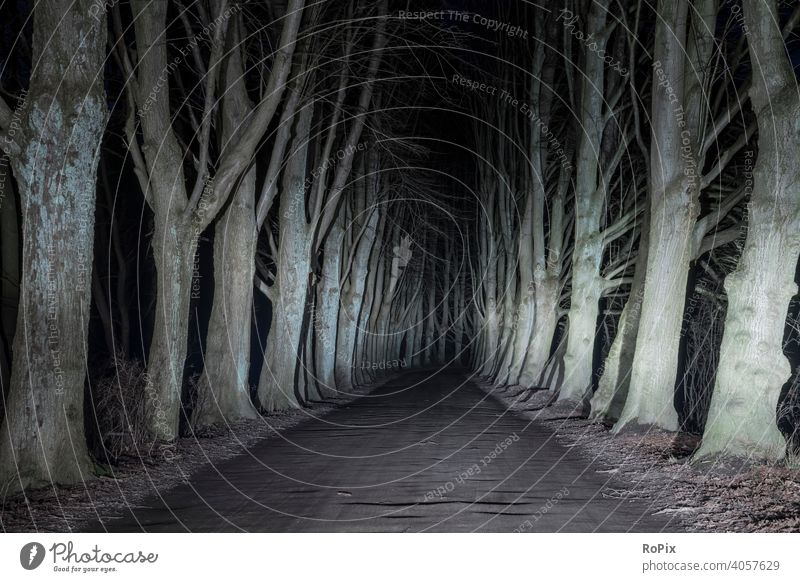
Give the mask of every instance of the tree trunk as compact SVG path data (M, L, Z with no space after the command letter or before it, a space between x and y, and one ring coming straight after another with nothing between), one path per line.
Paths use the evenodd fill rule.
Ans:
M524 367L519 381L523 386L530 387L534 386L542 372L549 358L554 336L558 321L559 282L557 277L547 276L537 283L534 299L535 303L534 313L535 323L532 337L528 348Z
M619 430L630 422L647 425L655 425L667 430L678 430L678 417L674 405L674 395L678 364L679 340L682 326L691 252L691 236L697 216L697 208L684 176L680 176L671 189L654 195L651 219L650 244L640 323L634 355L629 392L625 406L615 430Z
M208 330L203 374L200 381L197 407L193 414L193 423L196 428L243 418L257 418L257 411L251 400L249 384L253 290L258 229L255 216L256 170L253 166L241 179L226 210L215 225L214 250L214 294ZM244 84L242 57L239 50L241 22L237 22L232 30L229 55L223 77L227 88L223 97L221 142L227 147L244 128L253 109ZM282 148L282 140L277 138L273 147Z
M561 400L582 398L592 382L594 349L599 311L599 301L604 289L600 270L603 253L603 243L600 229L604 206L604 192L598 192L598 159L604 127L604 62L586 46L583 58L584 74L581 91L581 126L575 170L576 184L575 201L576 205L575 240L572 262L572 290L569 314L569 333L564 360L565 373L559 396ZM598 38L597 45L604 50L608 39L605 29L609 2L592 2L587 19L586 34Z
M168 88L154 99L149 95L162 85L167 68L166 33L167 4L137 0L133 3L138 59L138 71L136 103L139 107L142 135L142 152L145 159L148 178L144 195L154 213L153 256L156 268L156 297L154 330L147 357L148 378L145 390L148 410L148 428L154 438L164 441L173 441L178 435L182 382L187 349L190 299L197 244L200 234L200 219L186 213L187 198L183 169L183 155L172 128Z
M191 295L200 293L199 279L195 278L197 255L197 242L199 235L191 225L181 221L181 217L168 215L165 221L159 221L156 214L156 225L152 241L156 271L156 283L157 287L153 336L147 359L148 379L145 387L148 410L148 429L154 438L164 441L173 441L178 435L181 396L187 347Z
M564 358L565 374L559 398L563 400L581 398L589 388L592 382L594 349L599 311L599 301L603 291L603 280L600 276L600 269L603 247L601 239L595 225L584 227L577 226L579 230L594 230L590 236L578 236L573 253L572 291L569 315L570 322L566 353ZM580 173L580 166L575 172Z
M789 363L783 352L783 340L789 301L797 292L795 274L800 253L800 170L796 158L800 145L800 134L797 123L800 113L795 77L786 55L775 2L771 1L744 4L749 47L752 56L754 84L751 95L759 129L759 152L754 171L754 188L749 208L748 231L744 251L736 271L726 277L725 286L728 297L728 308L720 354L720 361L708 418L698 459L720 454L730 454L772 460L782 459L786 451L786 442L776 426L776 410L780 393L791 372Z
M295 380L297 368L300 363L301 338L306 305L311 252L312 234L306 221L305 192L305 176L307 164L309 137L313 109L310 105L301 109L297 118L294 137L290 148L291 154L284 171L280 210L281 214L275 286L271 287L273 315L268 336L264 365L261 372L258 389L259 402L264 410L272 411L301 406L303 397L296 392Z
M337 326L339 317L340 295L340 282L343 240L345 233L343 225L343 213L341 212L334 222L325 243L322 277L317 289L317 306L314 313L314 335L316 343L316 381L322 394L336 392L335 370L337 341Z
M649 221L645 215L640 237L633 282L631 286L630 295L621 315L617 332L603 366L597 389L590 402L591 409L590 419L605 419L615 421L620 417L627 398L631 376L631 369L634 357L641 313L647 260Z
M338 314L338 329L335 353L335 382L338 390L342 391L352 389L354 382L354 366L361 365L356 359L356 342L369 267L369 258L372 253L375 241L379 215L377 209L369 210L367 229L357 244L350 273L341 296L341 307Z
M486 275L483 279L484 303L484 318L481 330L481 357L478 368L478 376L488 379L498 355L500 338L499 336L501 319L498 303L499 256L496 237L495 218L497 212L496 201L491 199L486 202L488 210L488 215L485 220L483 231L483 237L481 247L480 262Z
M657 63L663 63L663 70L654 69L653 78L650 195L650 220L647 265L640 323L634 355L629 391L623 411L614 430L618 431L630 422L656 426L668 430L678 430L678 416L674 406L674 394L678 363L679 340L683 318L689 266L692 256L692 236L699 210L697 200L698 188L693 148L697 136L689 135L689 144L684 144L686 132L682 121L685 78L685 42L687 35L687 0L662 0L659 4L659 19L656 31L654 57Z
M22 246L21 299L13 350L14 358L5 425L0 433L0 487L5 492L52 483L80 483L90 477L93 469L84 437L83 403L91 289L97 168L99 150L107 116L102 80L106 46L106 27L90 15L90 0L55 0L37 5L34 14L32 69L30 87L25 104L17 111L25 136L18 144L21 150L12 163L20 193L23 229Z
M214 296L208 330L204 370L199 386L198 409L194 414L194 426L198 427L245 418L257 418L257 412L250 398L249 380L253 285L256 244L254 217L255 171L251 170L244 177L228 208L215 226L214 253Z

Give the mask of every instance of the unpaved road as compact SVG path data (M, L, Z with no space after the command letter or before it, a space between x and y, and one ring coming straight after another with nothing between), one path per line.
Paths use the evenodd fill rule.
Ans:
M568 448L557 442L551 429L507 410L459 372L447 371L431 376L423 372L403 372L369 394L320 418L313 418L254 446L246 453L197 472L184 484L147 499L142 505L90 525L88 531L259 531L264 532L337 531L535 531L539 532L666 531L678 528L664 516L655 516L647 501L612 498L602 493L609 486L608 475L576 448Z

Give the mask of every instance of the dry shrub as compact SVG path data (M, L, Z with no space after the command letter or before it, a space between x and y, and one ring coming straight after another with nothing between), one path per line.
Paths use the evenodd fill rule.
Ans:
M208 390L201 390L200 382L207 382L207 377L199 372L193 372L187 379L185 387L181 432L182 436L199 436L196 432L196 412L200 411L207 404L205 395L208 394ZM199 434L205 434L202 429Z
M146 391L148 379L145 367L141 361L118 354L105 374L91 386L91 402L94 425L92 432L94 436L90 444L96 458L106 463L115 463L123 456L145 457L153 442L146 428L147 408L147 396Z

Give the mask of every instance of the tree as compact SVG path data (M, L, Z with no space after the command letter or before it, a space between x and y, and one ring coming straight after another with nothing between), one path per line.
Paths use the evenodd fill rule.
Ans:
M722 179L731 162L752 136L754 125L745 123L739 129L737 116L743 105L735 85L729 90L730 81L715 83L720 60L714 34L718 8L718 0L703 0L693 4L690 19L686 2L660 2L654 48L649 185L650 210L647 261L639 324L627 398L615 430L621 430L627 423L652 424L668 430L678 430L678 415L673 402L679 358L680 340L690 265L704 253L736 238L739 229L717 232L718 223L743 199L744 189L726 189ZM711 209L701 216L701 209L707 206Z
M386 41L386 17L388 6L385 0L377 6L375 32L366 69L366 79L361 83L356 106L357 110L344 140L331 183L327 189L319 188L310 196L306 196L306 172L309 156L313 107L307 106L300 109L297 118L289 158L284 172L280 208L281 216L274 282L268 292L273 304L273 319L258 388L259 401L266 411L298 406L304 403L307 397L296 381L300 370L301 352L305 347L308 337L310 307L319 273L315 262L326 241L341 205L342 199L364 127ZM322 165L325 160L314 160Z
M93 470L84 439L83 408L94 232L94 214L98 157L107 114L103 84L106 38L105 24L91 16L91 0L53 0L38 3L34 11L32 65L29 88L24 101L13 113L4 102L0 108L0 127L7 134L12 123L18 123L11 159L12 170L19 189L23 231L20 305L14 341L11 384L6 407L6 420L0 435L0 485L6 492L53 483L63 484L80 482L91 477Z
M247 124L237 127L235 143L229 144L216 162L216 171L210 169L212 124L219 100L214 97L221 71L227 61L224 57L225 35L236 6L230 7L226 1L219 3L204 27L210 31L211 48L207 67L203 62L194 38L172 61L167 58L167 3L133 0L132 5L138 60L135 70L124 42L118 6L114 7L121 58L128 78L130 116L127 139L142 189L154 215L153 252L157 275L157 295L154 330L147 360L150 381L146 392L150 408L150 429L154 437L168 442L177 436L187 341L189 309L198 238L224 208L238 181L250 167L254 154L278 107L291 69L292 57L305 4L304 0L290 0L287 5L278 51L261 100L247 118ZM195 139L188 140L197 147L192 153L184 151L171 115L169 77L183 61L184 53L192 54L203 79L198 84L203 105L201 119L194 121ZM190 156L196 159L194 184L187 189L184 158ZM241 410L241 388L236 384L236 407ZM134 113L140 117L140 130L133 121Z
M795 275L800 254L800 170L796 158L800 143L797 121L800 117L800 101L797 82L779 27L779 14L776 1L744 2L745 31L751 57L753 80L750 96L758 125L758 156L754 170L754 186L748 209L748 229L745 247L737 269L724 280L729 303L723 336L719 366L708 418L697 459L724 454L738 455L775 461L785 457L786 443L776 425L776 410L781 390L791 374L790 366L782 350L789 302L797 293ZM796 23L800 10L796 7L789 23Z

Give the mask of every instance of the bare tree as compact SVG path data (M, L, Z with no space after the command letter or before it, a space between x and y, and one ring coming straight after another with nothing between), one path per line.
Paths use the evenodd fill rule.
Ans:
M32 65L29 90L24 101L13 113L0 98L0 127L6 133L13 122L19 126L13 140L11 166L19 188L23 229L20 306L14 342L11 384L6 407L6 419L0 437L0 487L7 491L55 483L76 483L92 477L94 467L88 455L84 434L83 406L91 284L97 168L100 145L107 116L103 80L106 40L106 25L92 17L90 0L52 0L39 3L34 11Z
M279 45L262 99L236 131L235 142L225 147L212 176L211 163L212 120L220 102L214 95L222 69L228 61L224 56L225 36L236 7L225 1L215 5L208 16L211 48L208 64L204 64L195 44L186 48L186 54L192 54L202 77L203 110L200 119L195 121L196 150L190 153L195 159L195 180L190 189L186 187L184 163L185 152L172 120L169 96L170 75L176 67L176 61L167 59L167 3L134 0L132 4L138 59L135 70L133 60L122 39L122 26L117 5L115 11L122 61L128 78L130 114L127 139L145 197L154 213L155 227L152 244L157 274L157 297L154 332L147 361L150 381L147 395L151 410L150 421L152 434L161 440L172 441L177 435L184 365L186 353L191 286L199 236L217 216L226 204L238 181L251 166L253 156L279 105L292 64L292 57L303 12L304 0L288 1ZM237 385L233 393L239 395L237 407L242 408L241 387ZM141 137L134 120L134 114L140 115Z
M754 187L749 206L747 239L738 268L724 280L729 304L724 330L719 367L707 423L697 459L719 454L731 454L773 460L783 459L787 445L776 425L776 410L781 390L791 375L791 368L782 350L789 302L797 293L795 278L800 248L800 170L796 158L800 143L797 127L800 111L797 81L785 49L776 1L744 2L745 28L752 63L753 81L750 96L757 117L759 151L754 170ZM789 32L800 16L800 8L796 8L788 26Z

